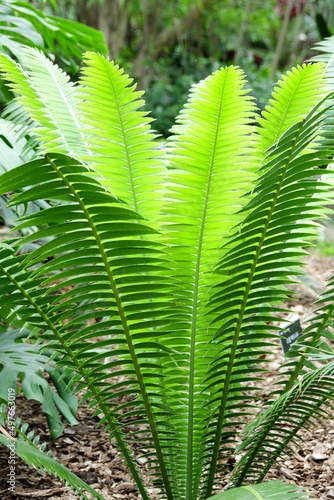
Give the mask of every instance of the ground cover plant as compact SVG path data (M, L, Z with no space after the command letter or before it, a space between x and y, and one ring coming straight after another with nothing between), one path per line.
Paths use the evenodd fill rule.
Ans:
M319 299L314 318L292 351L271 400L245 429L242 424L258 407L265 380L263 357L279 339L278 328L272 324L283 311L287 288L302 271L303 259L318 232L318 220L325 217L333 197L326 167L333 158L332 39L325 43L326 52L321 61L293 68L279 83L266 110L259 117L254 100L248 95L242 70L236 67L222 68L191 89L188 102L180 114L164 149L158 149L148 115L140 110L144 103L133 82L118 66L101 55L90 52L84 56L81 78L77 86L39 50L23 47L19 64L6 55L0 55L1 74L17 97L12 120L21 125L29 116L29 133L38 139L39 151L35 158L0 175L0 195L6 197L10 208L43 201L48 203L34 213L23 211L15 228L17 236L0 245L0 316L7 326L29 329L31 341L43 356L50 354L62 380L71 375L69 383L75 392L82 392L122 452L142 498L150 498L133 451L133 442L145 458L162 498L192 500L209 498L229 472L229 490L214 498L308 498L299 488L279 482L259 484L277 458L287 453L299 429L312 421L313 416L324 416L334 390L332 351L325 340L334 340L330 330L334 305L333 279ZM82 496L102 497L39 448L38 441L17 426L16 453L29 463L61 477ZM241 434L242 459L230 474L228 461ZM0 437L1 444L12 446L6 431ZM9 417L2 411L2 426Z

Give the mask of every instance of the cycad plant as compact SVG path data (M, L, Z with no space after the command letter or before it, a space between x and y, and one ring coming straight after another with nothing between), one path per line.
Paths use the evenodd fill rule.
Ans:
M41 53L32 49L23 49L19 65L5 55L0 58L2 75L17 97L15 120L32 119L30 131L39 140L39 157L0 176L0 195L7 195L9 207L44 200L49 203L45 209L21 216L15 231L31 228L30 234L1 243L0 268L1 318L31 330L45 352L52 352L63 378L74 373L71 383L76 393L80 391L122 452L143 500L150 498L136 459L142 455L162 498L178 500L207 499L226 482L231 456L238 445L245 455L228 477L229 491L219 494L217 498L308 498L299 488L278 482L257 485L277 458L287 452L299 429L318 414L323 415L334 390L334 365L329 348L322 347L332 316L334 293L332 281L322 296L315 318L294 350L267 409L254 418L265 387L264 357L279 340L278 328L271 325L283 310L288 284L294 282L318 230L318 220L327 215L326 206L332 202L331 185L320 178L333 155L333 127L331 83L325 63L306 64L287 73L274 90L272 99L261 117L245 86L244 73L236 67L223 68L192 88L188 102L180 114L165 147L159 149L139 92L119 67L98 54L86 53L80 83L76 85ZM60 476L83 497L102 498L41 451L33 441L18 430L15 451L29 463ZM20 252L31 242L37 243L32 251ZM10 445L10 438L1 436L1 443Z

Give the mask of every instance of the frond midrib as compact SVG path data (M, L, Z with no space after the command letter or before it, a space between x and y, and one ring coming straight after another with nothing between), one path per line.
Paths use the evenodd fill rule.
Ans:
M192 500L193 496L192 487L193 453L193 440L194 424L193 420L194 416L194 393L195 371L195 357L196 335L199 281L202 249L208 202L212 177L212 173L215 159L215 153L217 146L224 95L226 80L227 76L225 75L224 81L222 89L218 115L217 120L217 124L214 141L211 161L208 178L206 194L201 223L199 238L195 276L194 291L192 314L191 336L190 359L189 391L188 418L188 440L187 444L188 448L187 455L187 472L186 497Z
M248 278L244 293L242 302L237 320L232 346L229 358L228 365L224 382L224 386L218 418L216 434L209 471L206 490L206 497L210 496L214 480L215 470L219 452L221 436L227 401L228 401L229 384L231 379L233 366L244 314L246 307L249 293L259 257L261 252L263 243L269 226L270 221L274 211L278 197L284 181L286 173L291 161L293 153L299 137L303 128L303 123L301 123L288 159L279 184L273 201L265 223L256 253L254 255L252 266Z
M127 162L130 181L132 195L133 201L133 207L138 214L138 208L136 196L134 183L132 171L132 165L130 159L129 152L128 143L124 128L123 119L121 112L117 94L114 85L113 81L108 70L107 64L104 58L104 64L106 67L106 72L108 76L112 90L114 94L115 101L120 124L125 148Z
M107 421L124 456L144 500L149 500L141 479L119 431L117 425L111 415L94 383L90 378L86 371L76 357L76 356L50 319L48 317L33 298L26 291L15 278L2 267L0 262L0 268L3 273L14 285L22 294L39 315L54 334L58 342L62 345L70 359L74 362L78 372L83 378L105 416Z
M52 160L46 156L48 162L61 178L73 195L83 211L91 229L99 249L108 278L113 291L115 300L126 338L130 354L134 367L144 404L154 443L157 456L167 495L170 500L172 500L173 496L161 447L157 429L153 413L142 375L139 363L132 340L129 327L126 316L113 274L110 268L102 240L87 209L78 194Z

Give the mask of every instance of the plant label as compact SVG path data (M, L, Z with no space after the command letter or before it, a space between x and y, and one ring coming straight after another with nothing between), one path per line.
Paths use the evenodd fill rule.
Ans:
M300 336L302 332L302 330L299 316L294 316L294 317L290 324L285 329L280 332L281 338L281 340L280 338L282 349L285 356L289 350L291 345L296 342L296 341Z

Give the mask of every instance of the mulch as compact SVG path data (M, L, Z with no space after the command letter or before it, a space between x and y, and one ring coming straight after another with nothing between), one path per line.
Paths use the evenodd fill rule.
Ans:
M20 394L17 399L16 415L29 424L29 428L39 434L42 442L46 441L60 463L64 465L102 494L105 500L135 500L140 498L120 454L112 442L108 441L108 434L98 427L99 419L92 416L92 411L87 408L87 404L83 403L79 408L76 417L79 424L72 427L66 425L63 435L53 443L51 442L45 417L38 402L27 400ZM268 475L268 479L282 479L286 482L293 482L306 488L315 499L321 500L334 499L334 410L331 417L321 422L312 432L304 431L299 435L302 437L301 448L293 447L293 454L287 459L279 459ZM8 462L8 450L0 445L0 500L27 499L73 500L79 498L54 477L40 474L17 457L15 493L8 492L7 482L9 469ZM298 314L302 324L311 310L313 301L319 288L334 271L334 257L320 257L315 255L309 258L307 266L308 276L294 289L300 293L298 302L288 302L292 313ZM278 370L284 359L280 346L278 346L268 363L269 372L267 378L268 392L274 381ZM156 490L152 486L149 491L153 500L157 499ZM144 462L141 467L143 477L149 481Z

